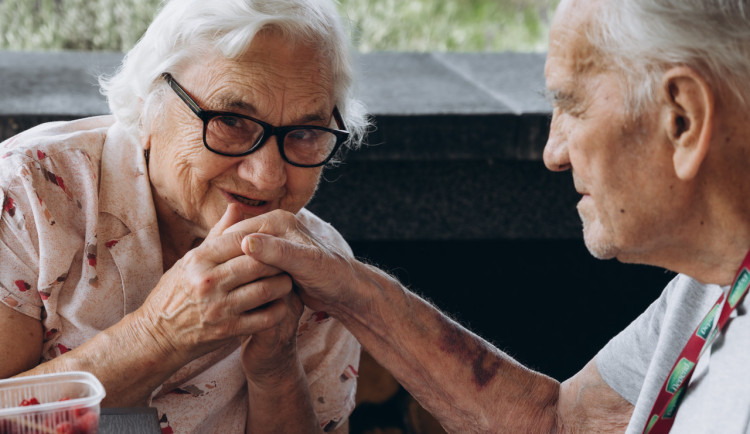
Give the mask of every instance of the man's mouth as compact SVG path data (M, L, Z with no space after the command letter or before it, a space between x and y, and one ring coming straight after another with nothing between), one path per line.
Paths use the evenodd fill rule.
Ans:
M231 193L229 193L230 196L237 201L241 203L246 205L255 207L264 205L268 202L260 200L255 200L242 196Z

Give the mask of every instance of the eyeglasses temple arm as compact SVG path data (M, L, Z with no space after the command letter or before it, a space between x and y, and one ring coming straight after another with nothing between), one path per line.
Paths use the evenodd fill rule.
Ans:
M197 104L174 79L170 74L165 72L161 75L168 83L170 86L177 94L190 108L198 117L203 118L203 110Z
M336 121L337 125L340 130L348 132L348 131L341 115L337 106L334 106L333 112L334 120Z

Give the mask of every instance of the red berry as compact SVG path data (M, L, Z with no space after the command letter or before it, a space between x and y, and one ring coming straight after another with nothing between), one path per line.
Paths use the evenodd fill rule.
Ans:
M73 424L69 421L64 421L56 425L55 429L55 433L58 434L74 434L74 428Z
M98 415L94 412L83 409L87 412L81 414L77 419L76 417L74 424L75 432L78 434L92 434L97 432L98 428L98 421L99 423Z
M80 407L78 408L76 408L73 410L74 414L75 417L79 417L89 412L88 408Z

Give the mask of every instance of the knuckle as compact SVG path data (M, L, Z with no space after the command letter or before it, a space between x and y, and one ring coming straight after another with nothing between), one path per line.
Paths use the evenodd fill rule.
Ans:
M239 328L239 323L236 321L231 321L223 324L220 328L221 334L223 338L240 334L241 330Z
M230 240L232 244L241 245L243 238L248 234L244 231L235 231L228 234L226 235L230 237Z
M195 293L199 295L204 295L210 292L213 288L215 284L213 277L207 273L197 273L190 276L190 285Z
M207 307L204 311L204 324L220 324L223 317L223 310L214 305L212 305Z
M257 284L256 291L257 296L260 300L262 305L273 299L273 292L265 279Z
M202 261L203 255L203 249L199 247L199 248L188 251L179 262L183 263L187 267L198 263Z
M273 326L274 322L270 316L270 315L267 309L266 311L259 313L256 319L257 326L259 330L265 330Z
M285 292L291 291L293 287L293 281L290 275L289 275L285 273L279 276L280 281L280 285L285 289Z
M296 219L296 215L288 211L279 209L274 211L275 212L274 219L280 222L283 228L287 229L288 228L295 227L297 218Z

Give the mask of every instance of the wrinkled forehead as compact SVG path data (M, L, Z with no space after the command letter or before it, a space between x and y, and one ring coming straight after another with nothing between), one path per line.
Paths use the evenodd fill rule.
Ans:
M334 102L334 86L329 58L315 44L304 41L291 41L276 33L258 33L246 52L235 58L227 58L215 50L210 50L186 63L175 77L205 109L237 112L261 118L273 123L282 121L269 116L283 106L285 112L297 122L307 121L314 115L324 119L329 118ZM285 118L284 123L291 122Z
M589 40L589 35L595 25L594 21L596 13L603 0L563 0L556 11L550 30L549 48L545 72L548 81L551 75L565 75L570 79L587 74L603 67L603 60L601 54Z

